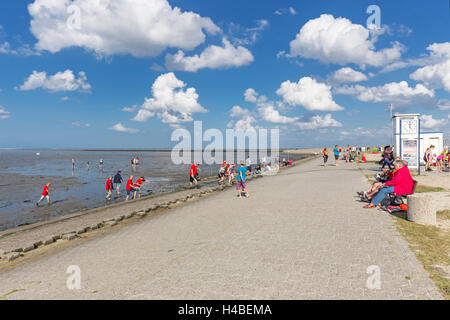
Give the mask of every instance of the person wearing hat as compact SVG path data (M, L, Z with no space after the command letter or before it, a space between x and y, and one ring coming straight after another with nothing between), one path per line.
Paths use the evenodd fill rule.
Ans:
M114 177L114 182L116 189L116 195L119 196L120 196L120 190L121 184L123 181L121 174L121 173L120 169Z

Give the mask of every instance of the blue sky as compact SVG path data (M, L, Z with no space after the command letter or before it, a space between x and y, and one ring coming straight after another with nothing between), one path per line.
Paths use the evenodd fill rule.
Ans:
M281 128L280 147L319 147L337 144L383 144L390 141L388 106L392 102L395 111L422 114L422 124L426 131L449 131L450 89L450 23L448 0L435 0L432 5L422 1L267 1L146 0L60 1L57 6L48 0L0 2L0 147L113 148L167 148L173 145L169 138L175 128L193 129L193 120L202 120L204 128ZM378 5L381 15L380 28L369 31L367 23L369 5ZM72 4L79 9L79 19L66 9Z

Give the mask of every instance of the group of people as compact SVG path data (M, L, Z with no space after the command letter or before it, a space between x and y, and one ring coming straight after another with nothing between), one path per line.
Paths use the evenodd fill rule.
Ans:
M141 193L142 193L141 189L144 183L148 183L152 180L146 180L144 176L139 177L134 183L133 181L135 176L131 175L127 181L125 189L127 194L126 199L127 202L130 198L132 199L141 198ZM120 189L123 182L123 179L121 175L121 171L118 171L114 177L109 176L106 183L106 189L107 193L106 198L107 200L111 200L112 193L115 188L116 196L120 196Z
M227 179L228 185L232 186L234 178L236 181L236 186L238 193L238 197L242 198L242 191L246 197L250 197L248 191L246 188L246 180L247 176L262 175L268 174L272 172L278 172L280 167L279 158L277 157L275 161L279 164L274 163L274 168L271 167L271 163L267 162L265 158L263 158L261 163L256 164L256 166L253 166L251 158L249 157L243 162L241 162L239 166L230 162L223 161L218 171L218 182L221 186ZM193 163L189 170L189 179L190 187L198 187L199 175L199 163ZM292 164L292 160L289 164L284 158L282 163L286 165Z
M338 166L338 162L340 159L345 160L345 162L351 162L356 161L360 158L361 154L362 148L357 146L353 146L347 145L347 147L345 148L341 148L337 145L334 146L333 151L335 162L335 166ZM329 153L328 148L325 147L322 151L323 163L324 168L327 164L329 157ZM343 155L341 159L341 155L341 154Z
M363 202L370 202L363 208L372 208L379 207L384 199L390 194L393 194L400 197L414 193L414 189L415 183L410 173L407 161L401 160L400 158L396 158L393 163L393 169L382 167L382 173L376 176L377 180L368 190L357 192Z
M264 175L273 172L278 172L280 167L280 162L278 156L273 164L274 168L271 167L271 163L266 162L265 158L254 167L249 156L245 162L241 162L239 166L225 161L220 166L218 174L219 184L223 184L227 178L229 185L232 185L235 178L238 193L238 197L242 198L242 191L247 198L249 195L246 185L246 177L260 174ZM125 201L132 199L141 198L141 191L143 184L151 182L151 180L146 180L144 176L139 177L135 182L132 174L127 181L125 188L127 195ZM106 199L111 200L114 190L118 198L121 194L120 190L123 183L122 173L120 170L113 176L108 176L105 187L106 189ZM199 173L199 163L195 163L191 165L189 172L189 179L190 187L197 186L200 180ZM49 181L45 186L40 198L36 204L38 206L46 198L50 206L50 193L49 188L51 184ZM133 158L131 161L132 167L140 164L140 158ZM287 162L284 157L281 164L288 165L292 165L292 160ZM75 169L75 159L72 159L72 169ZM103 159L100 159L100 167L104 164Z
M449 148L446 146L442 152L437 155L434 153L435 147L434 145L430 145L425 151L423 159L425 163L425 171L432 171L432 166L434 162L436 163L437 171L441 173L444 171L448 171L450 170L449 157Z

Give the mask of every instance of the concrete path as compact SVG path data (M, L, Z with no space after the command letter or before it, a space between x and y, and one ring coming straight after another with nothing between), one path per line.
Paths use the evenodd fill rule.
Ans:
M354 193L368 186L367 182L355 165L342 163L339 167L321 167L321 160L314 160L285 171L279 175L256 180L248 185L251 199L237 199L231 189L197 202L119 229L103 236L25 264L0 274L0 296L12 299L262 299L441 299L441 296L423 268L396 229L392 217L380 211L362 209L362 204L355 201ZM70 290L66 287L67 267L75 264L81 269L81 290ZM367 287L367 279L376 280L379 271L380 289L375 289L377 281L368 281L372 286Z

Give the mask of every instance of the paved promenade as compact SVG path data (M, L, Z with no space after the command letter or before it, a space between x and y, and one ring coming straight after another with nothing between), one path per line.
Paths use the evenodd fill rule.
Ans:
M0 295L9 299L209 299L438 299L442 298L426 272L395 228L393 218L379 211L362 209L362 204L354 200L355 192L367 187L367 182L355 165L342 163L339 167L322 167L319 159L283 171L280 175L257 180L247 184L251 197L247 199L237 199L233 188L202 200L123 227L99 237L0 273ZM79 265L81 272L81 290L69 290L66 286L68 265ZM380 271L380 289L367 289L366 282L371 275L366 272L369 265Z

